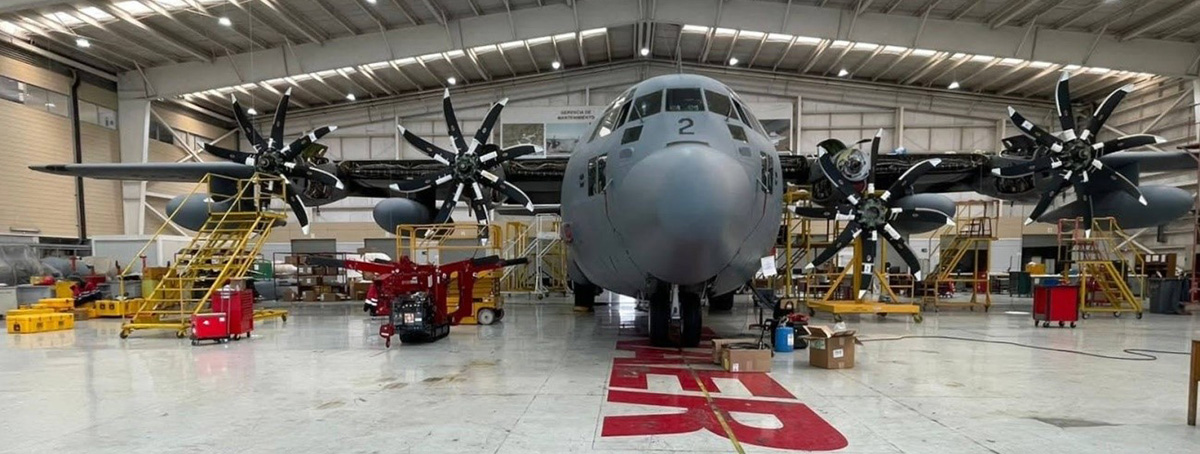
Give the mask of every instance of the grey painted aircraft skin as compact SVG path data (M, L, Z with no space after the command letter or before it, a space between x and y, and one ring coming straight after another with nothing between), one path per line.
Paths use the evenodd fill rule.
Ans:
M618 97L594 123L568 162L561 190L564 235L573 259L573 280L583 279L605 289L627 295L646 295L659 283L672 284L690 292L720 295L734 290L752 278L763 257L770 254L781 217L784 186L777 152L752 114L747 111L748 125L733 106L730 115L713 112L730 104L720 98L725 96L744 106L736 94L725 85L708 77L681 74L655 77L635 85ZM709 107L689 103L672 95L695 94L697 89L703 92ZM630 118L613 128L607 122L614 116ZM623 108L648 114L626 116L620 113Z

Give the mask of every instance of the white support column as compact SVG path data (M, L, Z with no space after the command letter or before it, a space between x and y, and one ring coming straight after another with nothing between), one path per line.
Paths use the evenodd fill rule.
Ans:
M120 148L120 162L125 163L143 163L148 161L148 135L151 100L122 98L118 102L118 112ZM124 225L124 233L128 235L145 234L145 211L143 207L146 199L146 182L122 181L122 201Z
M795 112L793 120L793 134L792 151L796 154L803 155L806 151L801 149L801 133L803 109L803 100L801 96L796 96Z
M1193 115L1192 120L1195 128L1194 135L1194 140L1200 141L1200 79L1194 79L1191 81L1192 85L1192 98L1193 96L1192 111Z

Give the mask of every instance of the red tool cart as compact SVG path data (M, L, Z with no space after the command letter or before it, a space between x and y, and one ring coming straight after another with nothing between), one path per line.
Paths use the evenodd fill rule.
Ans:
M239 340L242 336L249 337L253 327L253 290L233 290L227 287L215 293L212 298L212 313L192 315L192 344L196 345L202 340L212 340L222 343L231 340Z
M1042 327L1049 327L1052 322L1057 322L1061 328L1068 323L1071 328L1075 328L1079 317L1079 300L1080 290L1077 285L1048 285L1034 287L1032 316L1036 327L1040 321Z

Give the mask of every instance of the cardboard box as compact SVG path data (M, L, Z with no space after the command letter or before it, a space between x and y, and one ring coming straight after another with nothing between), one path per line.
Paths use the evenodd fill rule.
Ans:
M308 302L314 302L318 300L318 293L312 290L306 290L301 292L301 300Z
M320 294L319 300L323 302L332 302L340 300L337 293L328 292L330 293L324 293Z
M281 301L286 301L290 302L297 301L299 297L299 293L296 288L286 287L281 287L279 291L279 297Z
M733 372L770 372L772 367L772 353L769 349L747 348L741 348L742 344L731 344L722 350L722 366L726 371Z
M297 267L297 274L303 276L309 275L309 276L313 275L313 267L309 266L302 265Z
M297 257L295 256L290 256L290 255L284 257L284 263L290 265L297 265Z
M315 286L320 285L320 278L313 276L302 276L297 279L299 285L304 286Z
M856 337L856 331L852 330L842 331L834 331L828 327L819 325L811 325L807 327L809 334L805 337L809 342L810 365L826 369L842 369L853 368L854 364Z
M712 353L713 359L713 363L718 365L722 364L723 352L726 346L733 343L746 343L757 344L758 339L754 338L730 338L726 339L712 339L713 347Z

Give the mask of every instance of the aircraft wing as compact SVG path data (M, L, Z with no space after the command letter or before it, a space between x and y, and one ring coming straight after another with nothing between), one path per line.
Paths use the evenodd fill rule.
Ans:
M150 181L185 182L196 183L208 174L216 174L234 178L248 178L253 175L254 169L243 164L228 162L185 162L183 163L114 163L37 165L28 167L33 170L58 175L109 180L127 180Z
M1141 172L1152 172L1179 171L1185 169L1190 169L1194 170L1197 166L1197 159L1195 154L1184 151L1121 151L1100 157L1102 163L1115 167L1122 167L1132 164L1136 164Z

